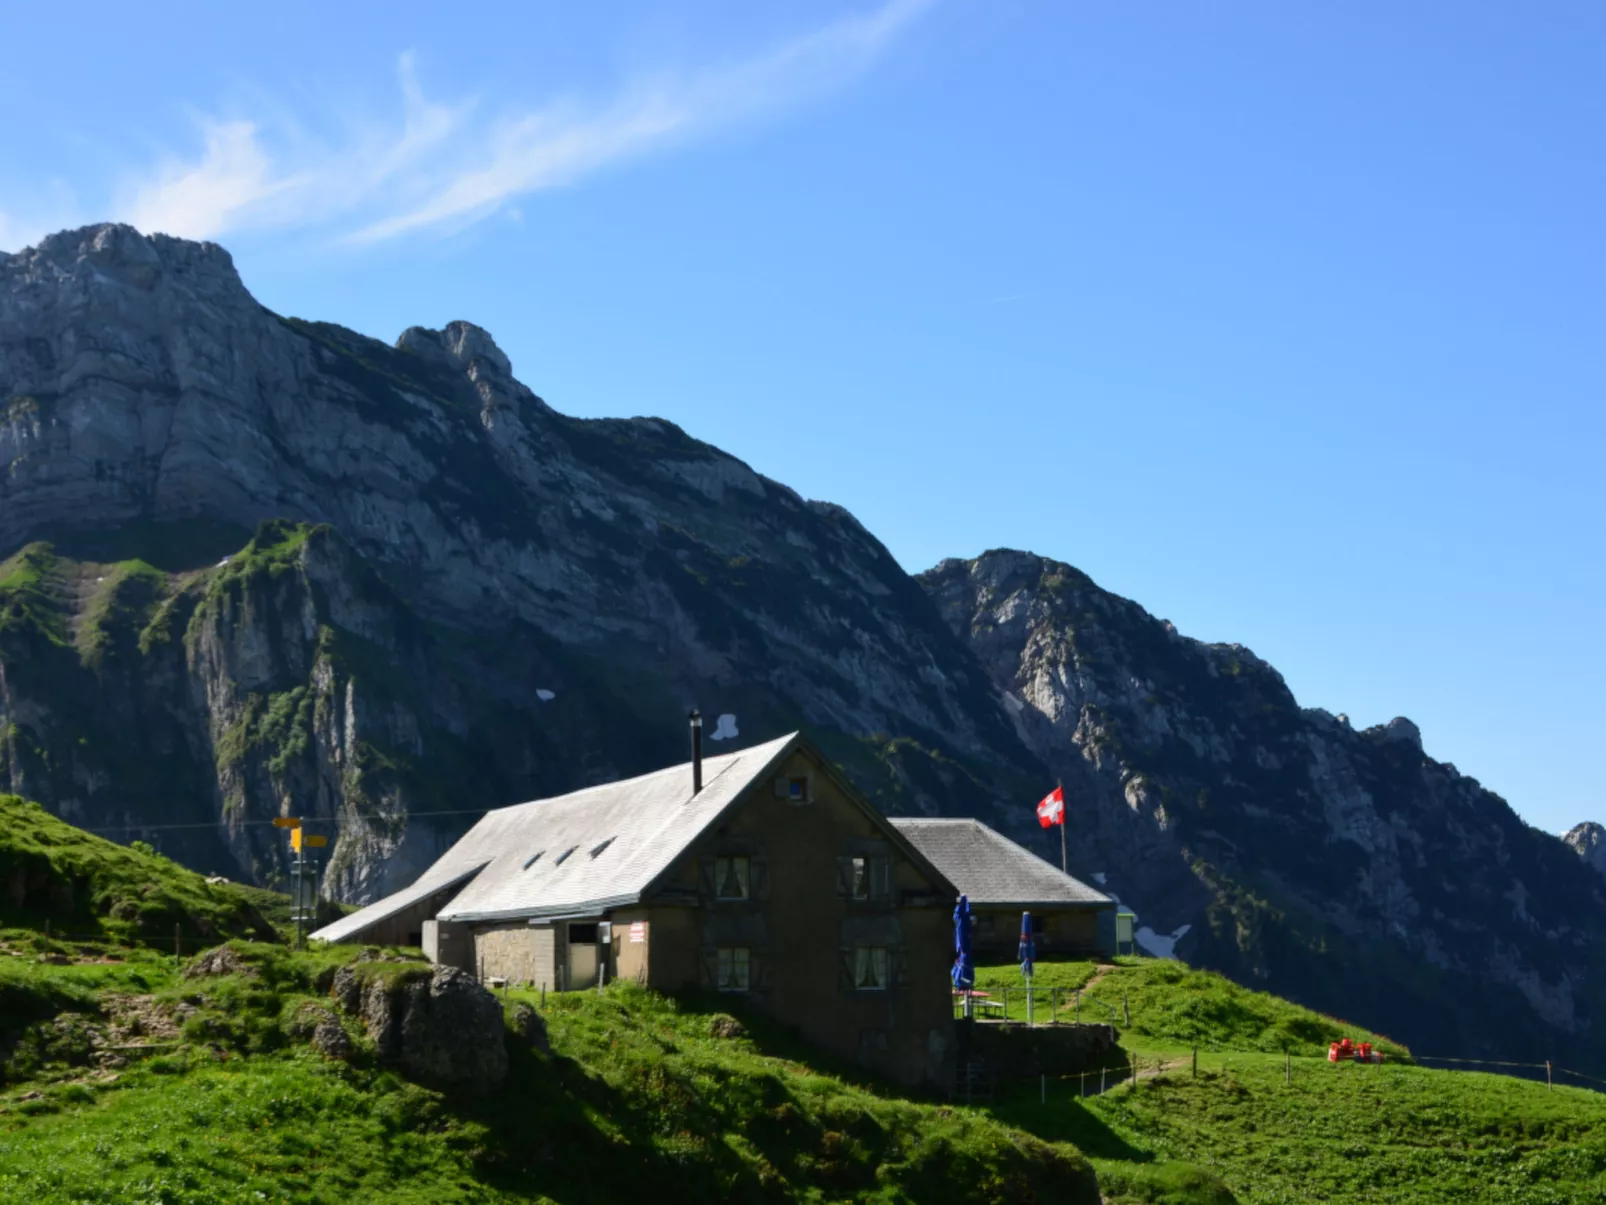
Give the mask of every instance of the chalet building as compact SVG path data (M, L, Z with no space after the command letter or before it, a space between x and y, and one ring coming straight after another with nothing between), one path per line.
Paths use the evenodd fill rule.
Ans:
M973 946L977 962L1008 961L1016 957L1023 911L1031 912L1038 959L1115 955L1117 901L1076 879L975 819L894 818L889 822L933 866L970 899L973 919Z
M574 990L623 976L663 992L695 986L747 998L819 1045L898 1080L944 1087L952 1083L954 1029L950 989L953 903L959 891L904 831L890 823L806 740L797 735L616 783L491 811L412 885L311 934L323 941L421 945L430 959L519 984Z

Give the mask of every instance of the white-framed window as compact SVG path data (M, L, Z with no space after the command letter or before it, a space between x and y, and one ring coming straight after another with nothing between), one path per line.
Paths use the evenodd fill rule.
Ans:
M854 950L854 989L862 991L883 991L888 989L889 963L888 948L884 946L856 946Z
M744 900L750 898L751 880L751 858L745 855L716 856L714 877L716 898L723 900Z
M745 992L750 989L751 975L751 953L748 947L719 947L716 956L716 987L718 991Z

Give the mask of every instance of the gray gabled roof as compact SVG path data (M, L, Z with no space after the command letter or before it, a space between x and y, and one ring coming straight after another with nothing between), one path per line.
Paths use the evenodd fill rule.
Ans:
M588 914L638 901L700 835L755 782L765 778L803 739L796 733L736 752L704 759L704 789L694 797L689 763L634 778L490 811L411 886L310 935L323 940L348 940L403 908L465 878L469 883L438 913L439 919L460 921Z
M449 860L453 851L449 851L411 886L344 917L310 934L310 938L333 942L345 941L438 893L455 888L478 873L490 860L482 857L477 861Z
M1008 905L1022 908L1113 905L1115 901L1076 879L975 819L892 818L890 823L975 905Z

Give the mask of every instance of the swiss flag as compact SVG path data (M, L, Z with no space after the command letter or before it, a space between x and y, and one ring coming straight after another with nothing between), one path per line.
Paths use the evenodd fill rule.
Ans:
M1041 827L1045 828L1065 824L1063 788L1058 786L1037 805L1036 811Z

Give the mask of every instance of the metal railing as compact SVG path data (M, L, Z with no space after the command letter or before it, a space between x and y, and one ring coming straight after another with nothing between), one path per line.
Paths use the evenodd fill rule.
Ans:
M1085 997L1083 990L1057 986L1006 986L1000 989L975 989L968 994L969 1012L966 1011L967 993L954 992L955 1017L970 1016L979 1020L1045 1025L1096 1023L1119 1024L1119 1015L1115 1007L1100 999Z

